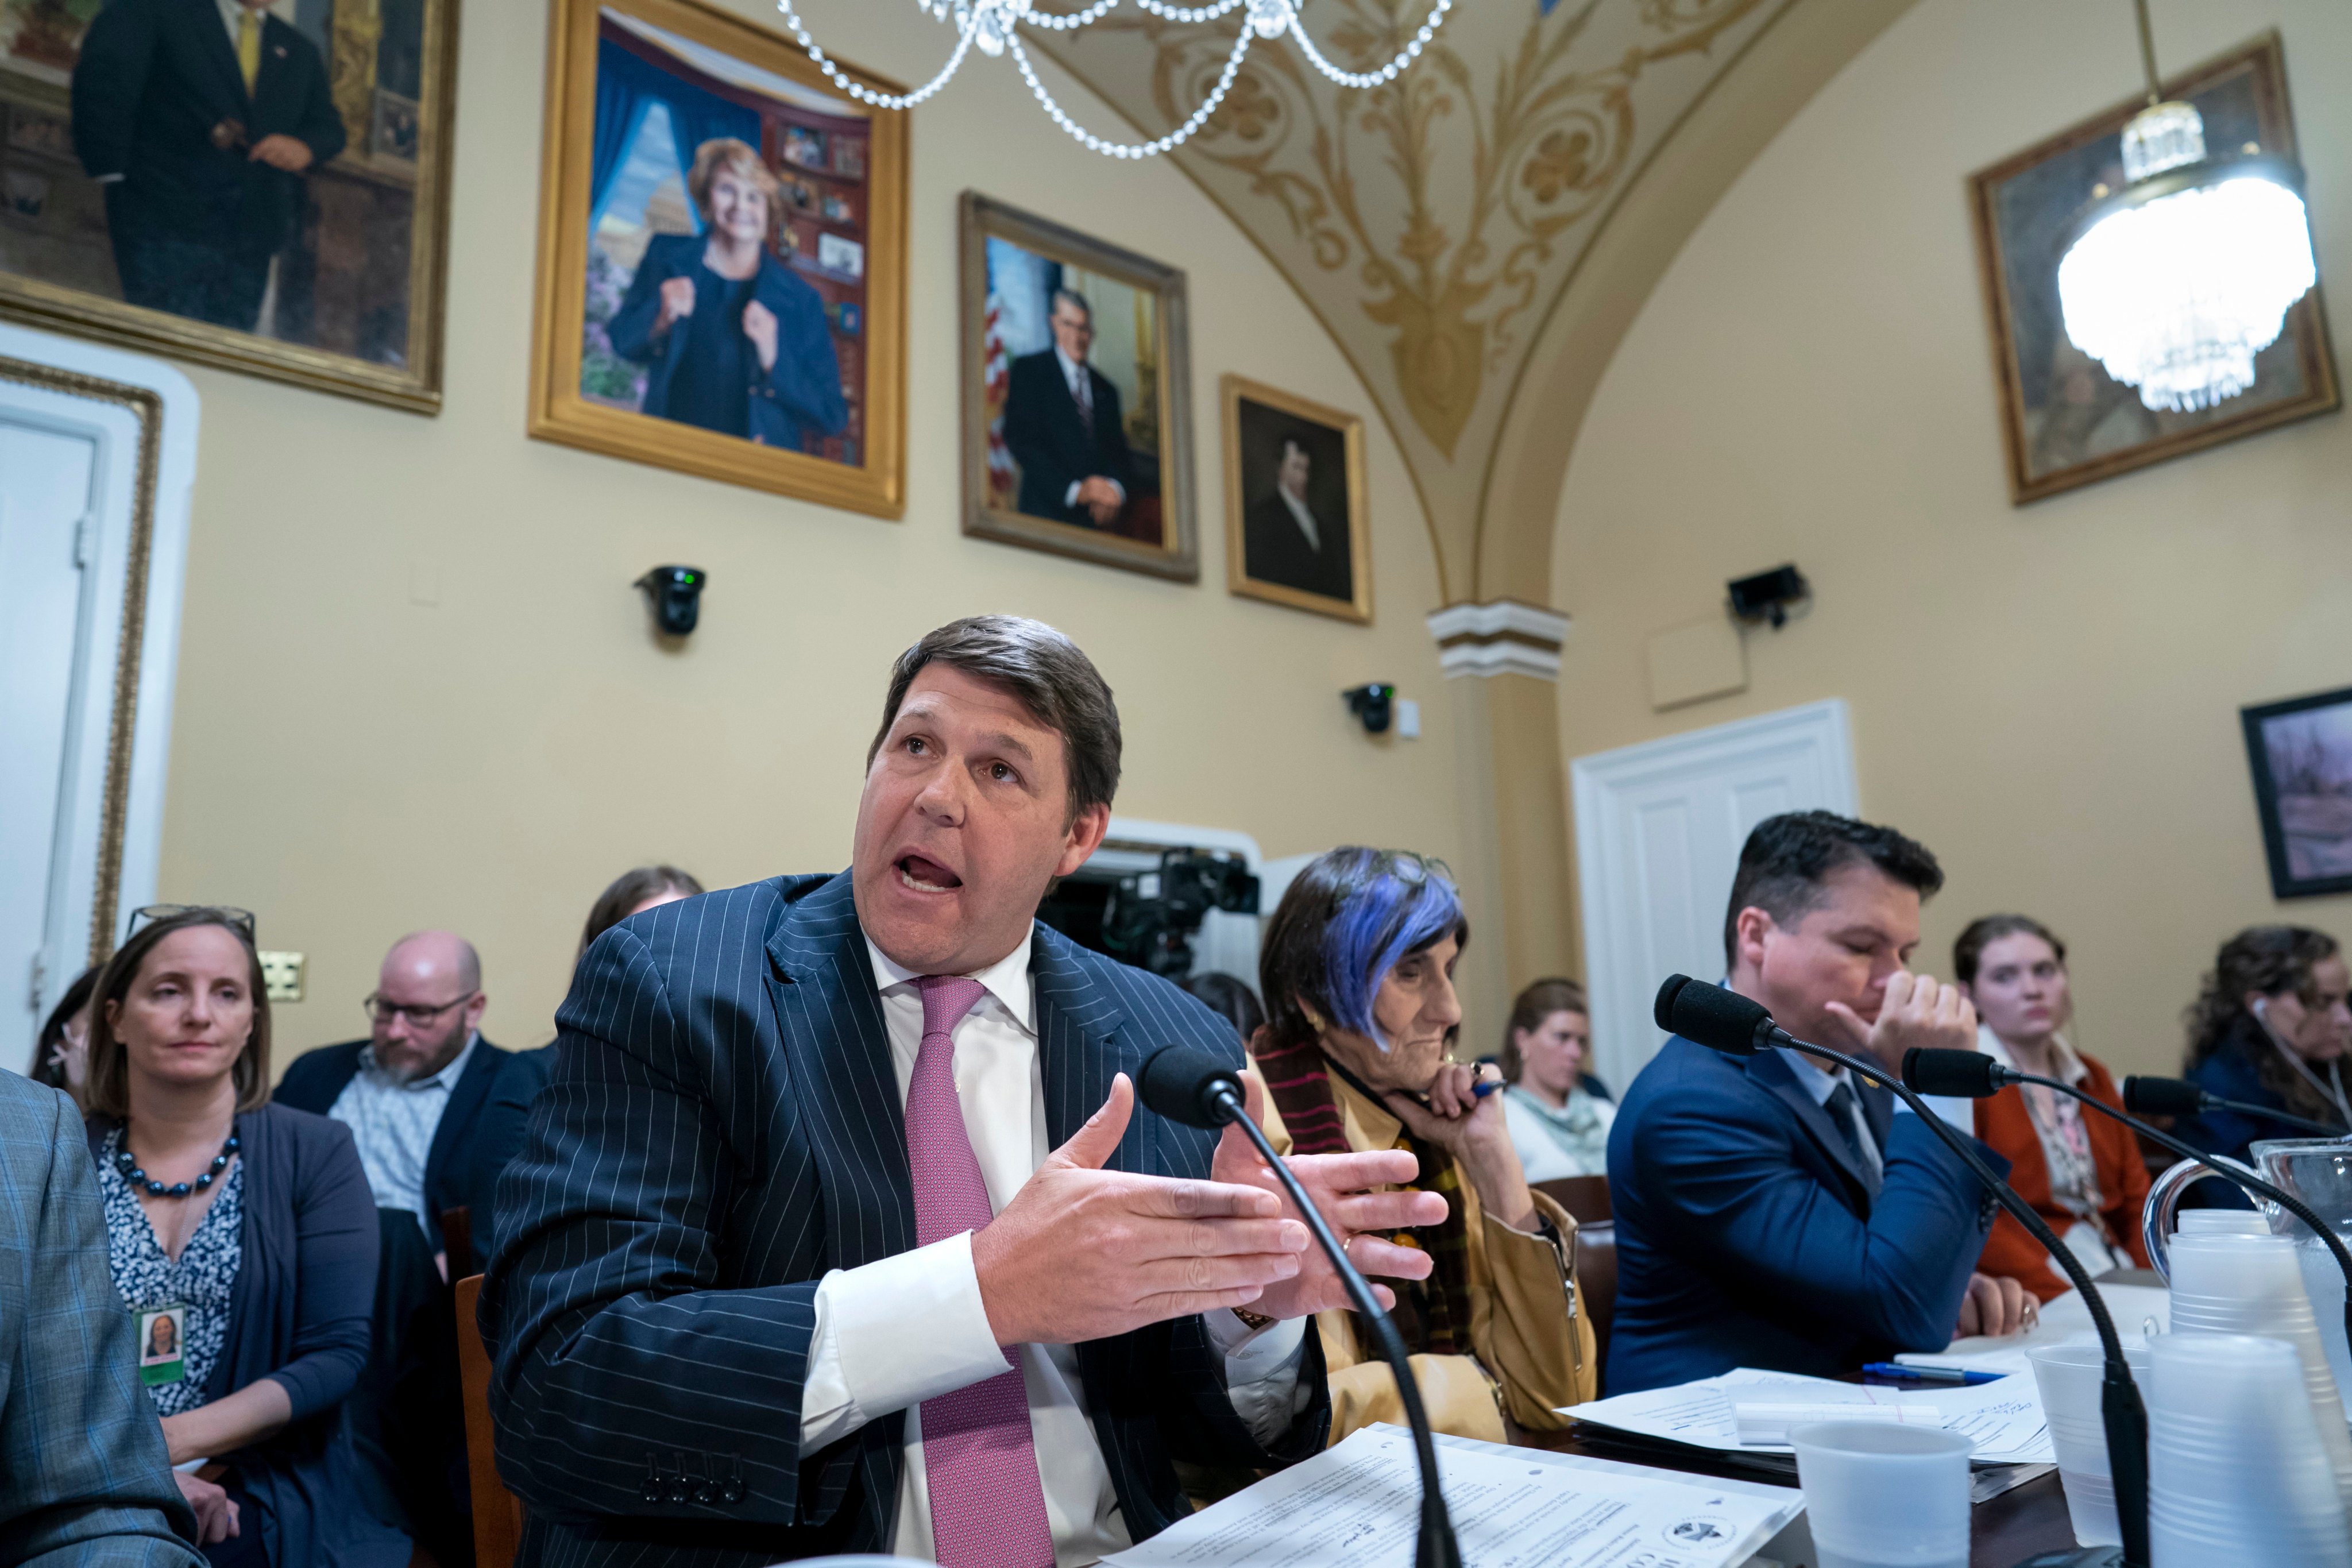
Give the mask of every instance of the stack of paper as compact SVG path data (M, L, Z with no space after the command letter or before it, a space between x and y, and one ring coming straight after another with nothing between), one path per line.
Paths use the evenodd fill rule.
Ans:
M1440 1469L1465 1560L1479 1568L1727 1568L1744 1563L1801 1511L1801 1495L1787 1489L1686 1475L1547 1452L1441 1437ZM1178 1522L1157 1536L1105 1560L1109 1568L1410 1568L1418 1533L1421 1489L1410 1433L1379 1425Z
M2067 1291L2042 1307L2036 1325L2016 1335L1995 1337L1976 1336L1955 1341L1941 1352L1906 1352L1894 1358L1902 1364L2013 1373L2031 1372L2025 1352L2032 1346L2095 1337L2095 1331L2087 1307L2077 1291ZM2160 1288L2102 1283L2097 1287L2121 1338L2130 1340L2169 1331L2169 1292Z
M1842 1405L1908 1405L1935 1412L1948 1427L1969 1435L1977 1444L1973 1458L1978 1464L2047 1464L2055 1460L2033 1379L2010 1376L1990 1384L1916 1391L1901 1391L1787 1373L1743 1368L1680 1386L1612 1397L1572 1407L1565 1412L1581 1420L1642 1436L1721 1452L1792 1452L1785 1444L1742 1444L1735 1406L1741 1404L1800 1404Z

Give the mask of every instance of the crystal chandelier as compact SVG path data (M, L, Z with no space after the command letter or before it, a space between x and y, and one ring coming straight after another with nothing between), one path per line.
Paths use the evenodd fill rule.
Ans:
M835 86L856 100L885 110L908 109L934 95L951 79L973 47L991 58L1009 52L1028 88L1055 123L1093 152L1134 160L1165 153L1190 139L1213 115L1231 88L1253 42L1289 34L1308 60L1328 79L1347 88L1373 88L1391 81L1418 58L1434 36L1454 0L1433 0L1428 16L1411 40L1391 58L1373 70L1352 73L1335 65L1322 54L1300 24L1297 0L1219 0L1194 8L1170 5L1161 0L1132 0L1139 9L1165 21L1188 25L1213 22L1239 9L1244 19L1214 86L1195 111L1178 129L1148 142L1113 142L1098 137L1075 122L1051 95L1034 68L1016 28L1022 25L1055 32L1074 32L1107 16L1122 0L1093 0L1077 12L1045 11L1033 0L915 0L919 9L937 21L953 23L957 41L944 66L930 80L906 95L877 94L848 77L820 47L789 0L778 0L779 8L794 37Z
M2191 103L2162 100L2146 0L2135 0L2149 103L2122 131L2123 191L2095 187L2095 201L2074 223L2056 277L2065 330L2078 349L2100 361L2115 380L2138 387L2143 405L2155 411L2202 410L2247 391L2255 382L2254 356L2279 337L2284 313L2315 285L2315 269L2298 166L2250 142L2231 155L2208 157L2202 117Z

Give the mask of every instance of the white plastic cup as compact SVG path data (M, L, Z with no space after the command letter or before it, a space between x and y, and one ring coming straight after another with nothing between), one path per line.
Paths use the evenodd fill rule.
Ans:
M2153 1568L2208 1568L2216 1563L2260 1564L2263 1568L2338 1568L2352 1558L2352 1542L2307 1396L2298 1352L2282 1341L2249 1336L2176 1331L2150 1344L2150 1536Z
M2072 1525L2078 1543L2084 1546L2122 1544L2104 1423L2103 1396L2105 1363L2103 1348L2095 1340L2032 1347L2027 1351L2052 1437ZM2150 1362L2146 1342L2127 1339L2123 1345L2126 1359L2145 1402Z
M1788 1435L1796 1458L1819 1568L1968 1568L1969 1543L1969 1458L1974 1442L1963 1434L1937 1428L1859 1422L1829 1422L1793 1426Z
M2239 1209L2185 1209L2177 1212L2175 1218L2175 1235L2239 1234L2269 1235L2269 1226L2260 1212Z

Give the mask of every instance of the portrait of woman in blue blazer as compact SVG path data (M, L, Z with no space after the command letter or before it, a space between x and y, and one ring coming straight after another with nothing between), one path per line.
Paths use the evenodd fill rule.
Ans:
M804 437L837 435L847 425L839 367L821 297L776 257L769 243L780 226L782 186L749 143L720 137L699 144L688 180L688 194L704 220L704 234L654 236L608 331L616 353L650 368L641 412L793 451L804 449Z

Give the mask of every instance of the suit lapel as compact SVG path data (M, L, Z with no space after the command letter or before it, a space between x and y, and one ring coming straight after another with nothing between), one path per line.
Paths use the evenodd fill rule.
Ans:
M246 89L235 47L214 0L187 0L182 10L184 26L197 34L196 52L208 62L220 84L228 92L232 102L250 111L252 99ZM265 63L268 52L268 26L263 27Z
M1895 1110L1895 1097L1892 1091L1882 1085L1865 1082L1858 1086L1861 1102L1865 1121L1881 1152L1887 1148Z
M820 1173L834 1266L850 1268L913 1248L917 1234L903 1116L881 1006L847 872L790 905L767 946L770 971L764 978L776 1024L782 1069L778 1079L793 1087Z
M1091 978L1078 962L1069 940L1041 923L1034 927L1031 970L1050 1150L1066 1142L1109 1096L1115 1076L1123 1070L1133 1082L1139 1077L1143 1050L1121 1027L1124 1016L1108 990ZM1155 1137L1160 1120L1138 1108L1108 1168L1131 1172L1154 1172Z
M1872 1182L1847 1147L1847 1140L1837 1131L1825 1109L1815 1101L1785 1059L1775 1051L1766 1051L1748 1058L1748 1077L1775 1095L1791 1110L1821 1152L1848 1178L1863 1212L1867 1212Z
M278 79L289 64L289 36L299 37L278 17L265 17L260 42L260 58L251 99L257 107L277 84Z
M428 1150L425 1172L425 1186L430 1192L462 1139L466 1137L500 1068L504 1053L498 1052L487 1040L477 1037L465 1071L452 1089Z

